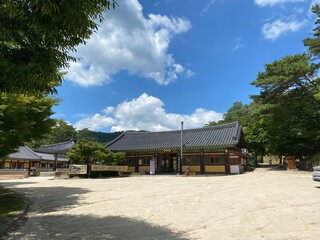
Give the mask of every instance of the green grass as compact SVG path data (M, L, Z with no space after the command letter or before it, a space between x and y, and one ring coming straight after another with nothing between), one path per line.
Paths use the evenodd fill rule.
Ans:
M0 188L0 218L3 217L9 217L14 216L18 214L22 211L24 205L24 201L22 197L18 194L14 192L10 191L6 189Z

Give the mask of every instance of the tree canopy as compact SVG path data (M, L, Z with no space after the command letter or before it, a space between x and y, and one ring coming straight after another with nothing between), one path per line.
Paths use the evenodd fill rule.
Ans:
M51 109L53 105L57 103L57 100L47 97L43 97L39 98L34 96L28 96L20 94L0 94L0 157L4 156L9 153L13 152L16 148L18 146L24 145L24 142L42 138L56 122L54 120L49 118L53 113Z
M314 29L314 38L308 38L302 41L308 48L308 52L304 53L286 56L271 63L265 64L265 70L258 73L257 79L251 83L260 89L260 93L251 97L254 101L246 106L237 101L224 115L223 120L216 122L211 122L207 125L214 125L226 123L234 121L239 121L243 127L248 148L257 155L266 153L280 155L294 155L298 157L307 157L313 159L320 154L320 79L318 75L319 68L320 46L320 9L319 5L314 5L311 10L317 15L316 26Z
M39 138L49 132L52 126L55 126L55 121L48 118L53 114L51 107L59 102L51 95L57 93L56 87L61 84L63 76L62 69L66 69L70 61L78 60L71 55L79 44L85 44L93 32L97 30L99 22L103 21L103 12L116 7L116 0L75 0L61 1L49 0L45 1L31 0L3 0L0 5L0 134L0 156L13 152L18 146ZM57 142L65 136L56 137Z
M48 132L45 133L41 139L37 139L27 143L30 147L35 148L39 147L41 145L45 145L68 141L73 140L77 142L96 142L100 143L105 144L111 141L120 135L123 132L115 132L111 133L99 132L92 131L86 128L85 129L77 130L70 124L61 119L55 121L55 123Z
M40 93L56 93L55 86L61 84L62 79L62 75L59 71L63 68L67 68L69 61L77 60L69 53L76 50L76 46L85 42L98 27L98 21L103 21L103 12L116 6L116 1L100 0L93 1L91 0L75 0L61 1L49 0L45 1L31 0L4 0L0 6L0 64L1 68L0 75L0 92L13 93L27 93L31 94Z
M267 141L267 136L265 130L261 121L259 117L258 110L257 111L258 106L253 102L244 106L242 102L235 102L224 115L222 120L215 122L210 122L205 126L214 126L228 123L238 121L241 125L243 127L243 131L245 136L247 146L250 151L254 153L255 156L262 155L265 153L265 145Z
M287 56L270 64L265 64L265 71L258 74L258 78L252 83L254 86L262 88L260 94L252 97L259 108L260 119L264 122L264 126L268 133L268 151L274 154L283 155L298 155L310 156L320 151L320 103L315 97L319 83L319 79L317 75L318 65L312 62L310 56L306 54L296 54L298 55Z
M123 164L124 160L124 157L125 153L114 153L106 149L106 148L103 144L95 142L90 141L88 142L78 142L67 154L67 155L70 160L72 164L104 164L119 165Z

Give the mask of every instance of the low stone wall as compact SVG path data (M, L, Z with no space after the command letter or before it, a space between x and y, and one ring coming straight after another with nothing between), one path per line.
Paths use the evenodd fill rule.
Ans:
M69 177L69 173L67 172L55 172L54 177L60 179L68 179Z
M28 176L28 170L24 169L0 169L0 179L10 179L23 178L27 178Z
M41 177L53 177L55 174L55 172L51 171L53 172L40 172L39 175Z

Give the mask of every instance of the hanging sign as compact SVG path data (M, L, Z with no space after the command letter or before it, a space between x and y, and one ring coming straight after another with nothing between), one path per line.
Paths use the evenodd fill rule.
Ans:
M91 165L91 171L110 171L127 172L128 170L128 166L124 166L110 165Z
M72 174L87 174L87 165L77 165L71 164L73 165L69 165L69 173Z

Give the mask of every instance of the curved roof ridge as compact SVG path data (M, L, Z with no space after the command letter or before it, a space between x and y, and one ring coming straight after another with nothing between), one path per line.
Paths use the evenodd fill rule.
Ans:
M125 135L125 131L123 132L117 137L111 141L106 144L105 146L107 147L117 141Z
M70 143L74 143L74 141L72 140L68 140L70 141L61 142L52 144L42 145L39 147L51 147L58 146Z
M35 152L53 153L58 153L65 152L72 148L75 144L76 143L72 140L64 142L63 142L47 145L43 145L36 149Z
M210 129L219 129L224 128L231 127L234 125L239 126L239 122L237 121L229 123L214 126L210 126L199 128L195 128L185 129L184 127L183 131L204 131ZM176 130L172 130L162 131L149 132L151 131L146 132L136 131L125 131L122 133L127 134L142 134L159 133L157 134L175 132L179 132L182 130L180 129ZM117 139L117 138L113 140L113 141Z
M180 130L173 131L151 132L125 132L108 144L107 147L110 150L122 151L129 150L145 150L158 149L177 148L181 145L180 134ZM210 127L192 129L185 129L183 132L183 141L186 148L203 147L231 147L236 145L240 142L240 138L242 133L239 122L234 122Z
M22 159L35 160L39 160L41 159L33 150L26 146L19 146L15 153L8 154L6 157L10 159Z
M38 158L42 158L40 157L39 156L35 151L32 150L32 149L25 145L26 146L21 146L27 149L30 153L38 157Z

